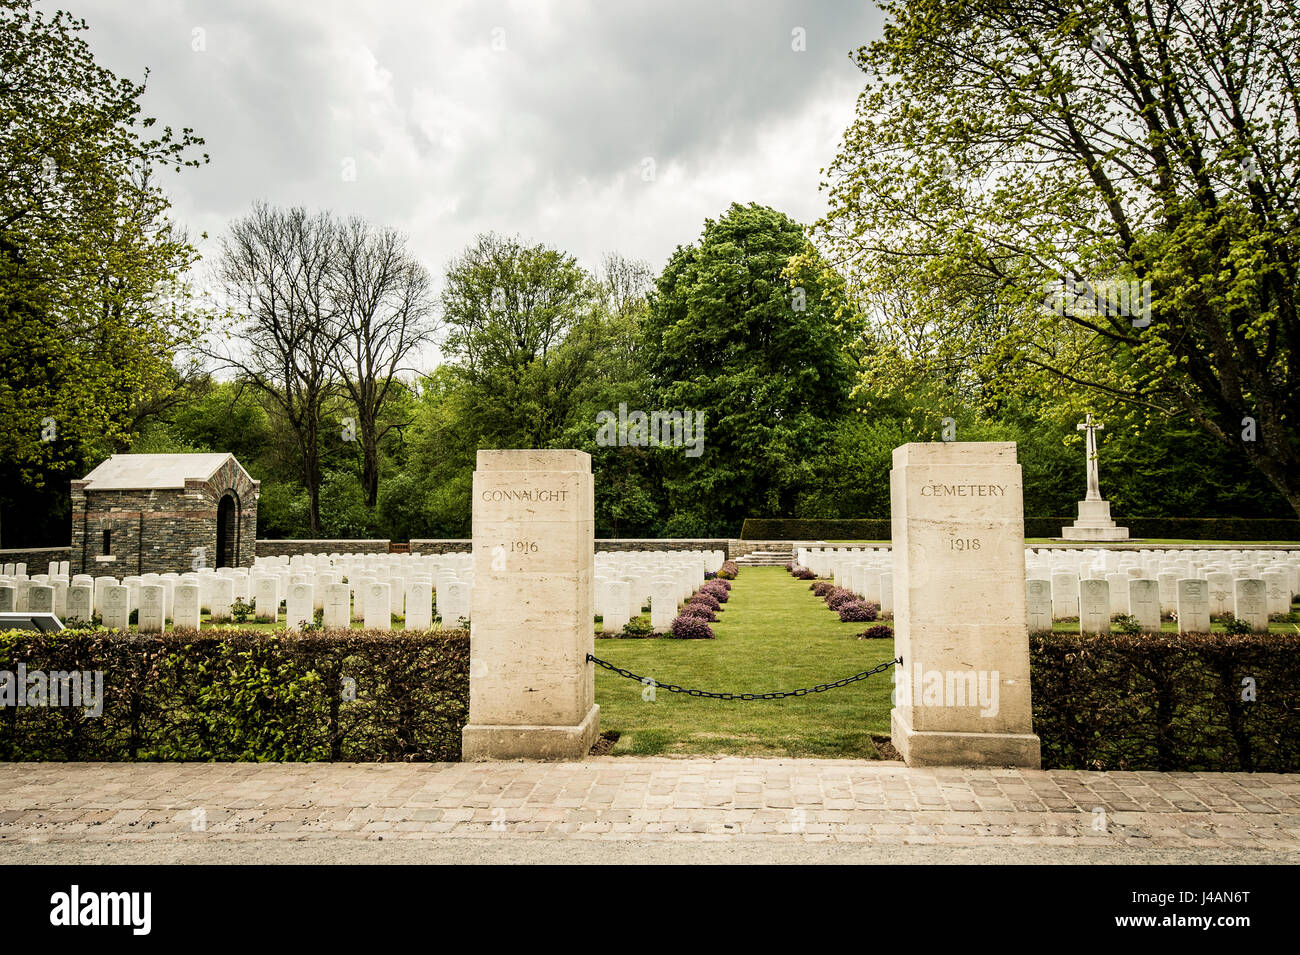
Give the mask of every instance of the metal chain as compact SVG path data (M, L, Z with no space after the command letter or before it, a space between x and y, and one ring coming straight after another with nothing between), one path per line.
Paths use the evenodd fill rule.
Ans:
M623 677L634 680L642 684L695 697L725 700L765 700L804 696L810 693L817 693L851 684L901 663L901 656L871 669L837 681L794 690L763 693L722 693L686 688L672 684L662 683L651 678L638 676L630 671L598 658L589 653L586 659Z

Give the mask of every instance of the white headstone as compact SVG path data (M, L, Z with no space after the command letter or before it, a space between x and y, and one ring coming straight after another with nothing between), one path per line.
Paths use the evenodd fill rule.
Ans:
M364 624L367 629L376 629L387 630L392 628L390 584L386 583L372 583L367 589L365 597L365 605Z
M607 580L602 584L598 599L603 621L602 629L605 633L618 634L630 620L629 607L629 584L623 580Z
M143 633L162 633L165 629L165 598L166 588L161 584L142 583L140 589L138 619L138 632Z
M433 591L432 584L427 581L413 581L407 585L405 597L405 625L407 630L430 630L433 625L432 595Z
M67 594L65 616L62 621L66 624L74 623L87 624L91 621L93 613L93 585L81 583L74 583L69 585Z
M0 612L14 612L16 607L16 587L11 584L0 584Z
M1178 632L1183 633L1209 633L1211 624L1210 617L1209 584L1207 580L1196 578L1183 578L1178 581L1177 604Z
M102 622L105 627L124 631L129 628L129 588L123 585L109 585L104 587L103 594L104 605L101 614Z
M677 614L678 604L676 587L673 581L660 578L652 581L651 586L651 627L655 632L663 633L668 631Z
M291 631L299 631L304 624L312 624L314 620L314 589L311 584L303 583L296 583L289 586L286 604L286 627Z
M201 609L200 604L200 588L198 583L186 580L175 584L173 588L173 611L172 616L174 629L198 630L200 626Z
M1234 604L1233 615L1239 620L1246 622L1253 631L1263 632L1268 630L1267 590L1264 580L1257 578L1242 578L1235 581Z
M1226 572L1217 571L1206 574L1206 579L1208 583L1209 609L1211 616L1223 616L1233 613L1234 599L1234 592L1233 575Z
M28 591L28 610L33 613L54 613L54 589L52 585L33 584Z
M1026 579L1026 595L1027 629L1031 632L1051 630L1053 625L1052 612L1052 598L1051 581L1043 579Z
M1159 588L1157 580L1133 578L1128 581L1128 597L1129 612L1137 621L1143 632L1157 632L1161 631Z
M1104 579L1083 579L1079 581L1080 632L1084 634L1110 633L1111 629L1111 603L1109 582Z
M351 596L349 586L343 583L330 583L321 588L324 592L322 610L324 627L334 629L348 629L351 624Z
M230 621L234 596L234 580L228 576L214 576L211 581L210 588L210 611L212 623Z
M279 615L279 581L277 577L267 576L260 576L255 579L253 596L257 621L262 622L278 623Z

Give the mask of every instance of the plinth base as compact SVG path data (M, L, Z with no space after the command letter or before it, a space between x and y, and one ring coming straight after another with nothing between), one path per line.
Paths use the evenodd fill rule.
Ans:
M909 766L990 766L1041 769L1040 740L1036 734L978 733L915 731L904 719L897 708L891 711L892 744Z
M487 761L521 759L544 760L582 760L594 744L599 733L599 706L594 703L582 723L573 726L555 725L466 725L462 732L462 761Z
M1075 525L1062 528L1062 540L1092 541L1124 541L1129 539L1129 528L1112 525L1108 527L1090 527Z

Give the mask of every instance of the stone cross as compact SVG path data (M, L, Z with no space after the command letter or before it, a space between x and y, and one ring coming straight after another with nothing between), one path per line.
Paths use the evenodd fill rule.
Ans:
M1104 425L1098 422L1094 422L1091 414L1087 414L1084 422L1076 424L1076 430L1086 431L1086 459L1087 485L1086 500L1100 500L1098 462L1096 439L1095 431L1104 430Z

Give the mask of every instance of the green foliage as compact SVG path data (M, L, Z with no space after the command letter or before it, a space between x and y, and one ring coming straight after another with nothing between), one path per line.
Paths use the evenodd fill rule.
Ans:
M285 639L258 631L222 630L219 635L143 635L71 630L57 633L0 632L0 669L15 670L20 662L30 671L100 671L103 675L103 712L95 717L76 707L7 707L0 710L0 760L241 760L264 761L327 760L458 760L461 731L468 718L469 642L467 634L447 631L415 634L385 631L308 632Z
M873 77L829 173L830 213L817 227L819 239L853 279L851 290L873 317L860 348L864 391L892 382L915 405L936 385L981 416L997 415L1004 401L1046 403L1049 421L1076 421L1083 411L1100 412L1113 431L1197 428L1255 469L1300 514L1300 380L1293 354L1297 337L1295 237L1300 219L1294 188L1300 151L1300 98L1292 54L1300 35L1296 3L1232 5L1157 0L1147 8L1091 0L1067 8L1037 0L977 6L960 0L892 0L883 37L857 52L860 68ZM1051 283L1068 276L1128 284L1150 282L1150 314L1056 294L1047 308ZM1257 422L1258 440L1241 439L1246 417Z
M159 169L199 165L189 154L203 142L186 129L177 135L139 113L144 87L98 66L84 38L85 23L63 12L44 13L27 0L11 0L0 6L0 216L0 422L0 503L10 528L36 527L18 496L22 489L63 482L125 444L141 409L173 392L172 354L202 331L202 322L191 313L182 277L197 256L184 234L168 220L169 202L155 175Z
M719 220L707 220L699 244L678 248L656 283L645 325L643 349L653 400L662 409L705 413L705 447L700 457L687 457L679 450L664 462L666 497L672 517L667 532L718 533L736 529L746 515L788 514L809 474L808 463L823 441L824 423L843 411L852 379L842 329L847 310L842 283L809 249L802 227L777 211L756 205L732 205Z

